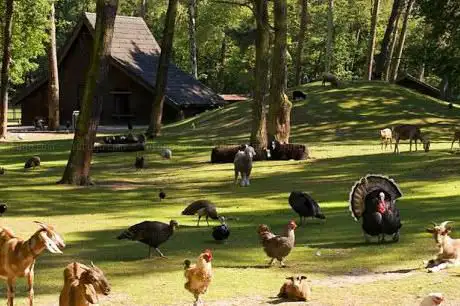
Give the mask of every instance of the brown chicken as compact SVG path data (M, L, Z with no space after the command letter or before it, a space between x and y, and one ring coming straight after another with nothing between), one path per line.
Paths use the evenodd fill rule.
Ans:
M206 293L207 289L211 282L212 278L212 269L211 262L213 257L211 250L208 249L201 253L197 259L196 264L192 264L189 260L184 260L184 268L185 270L184 275L187 280L184 286L186 289L194 295L195 299L194 305L197 305L200 300L200 295Z
M268 226L263 224L258 226L258 233L262 242L266 255L271 258L269 265L272 265L275 259L279 261L281 266L284 267L284 258L288 256L295 244L295 236L294 231L297 226L295 221L291 220L287 225L285 235L275 235L269 230Z

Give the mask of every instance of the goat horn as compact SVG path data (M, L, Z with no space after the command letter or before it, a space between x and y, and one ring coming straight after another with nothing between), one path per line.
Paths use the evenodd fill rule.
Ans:
M440 227L445 228L448 223L453 223L453 221L445 221L441 223L440 226Z

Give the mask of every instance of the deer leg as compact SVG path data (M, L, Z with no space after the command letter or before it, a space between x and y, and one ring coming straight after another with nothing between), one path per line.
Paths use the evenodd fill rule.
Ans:
M415 141L415 151L418 151L417 143L417 139L413 140Z
M394 152L395 153L399 153L399 138L397 138L395 143Z
M200 219L201 219L201 215L199 215L197 225L197 227L199 227Z
M455 141L455 138L452 142L451 147L451 152L453 150L453 146ZM459 143L460 145L460 142Z
M235 184L237 184L238 176L238 172L239 171L235 170L234 183Z
M410 152L412 152L412 139L410 139Z
M8 301L7 302L7 306L13 306L13 302L15 295L15 279L13 278L9 278L7 281L7 297Z
M206 217L207 226L209 226L209 224L208 220L209 216L207 214Z
M33 306L34 302L34 291L33 287L34 279L34 265L33 263L30 272L27 276L27 280L29 297L29 306Z

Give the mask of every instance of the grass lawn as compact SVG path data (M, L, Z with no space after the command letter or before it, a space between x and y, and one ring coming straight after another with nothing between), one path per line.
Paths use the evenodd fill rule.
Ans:
M99 154L94 157L92 175L98 185L87 188L56 185L66 163L71 142L64 140L35 143L0 143L0 164L8 171L1 178L1 200L8 203L9 211L0 221L21 237L28 237L37 229L32 221L38 220L52 224L68 243L63 255L41 254L36 265L35 305L57 305L59 293L63 285L62 272L66 264L75 260L87 263L91 260L105 271L112 285L112 293L101 305L192 305L192 295L184 289L183 260L187 258L193 261L204 248L211 248L214 252L214 279L204 299L212 305L254 305L268 302L278 291L285 277L295 273L307 274L313 283L314 305L414 305L429 292L443 291L447 299L446 305L460 305L460 270L453 269L436 274L427 274L421 269L421 262L436 253L434 241L423 229L432 221L452 220L460 222L459 171L460 155L450 153L451 127L459 121L459 109L449 110L446 104L395 86L377 83L351 83L346 88L331 89L315 83L301 88L308 93L308 100L295 103L292 114L292 142L308 144L313 158L307 161L255 162L250 188L234 187L232 164L213 165L208 163L213 145L245 142L249 135L250 104L243 102L165 127L164 136L150 144L145 155L148 169L137 172L132 168L136 153ZM403 218L401 241L395 244L364 245L359 223L353 221L348 210L348 194L353 182L368 173L378 173L392 176L399 184L405 196L397 202ZM278 233L291 218L299 219L291 210L286 199L292 190L302 190L310 193L320 204L327 218L325 224L315 221L296 230L296 247L286 261L287 268L262 268L268 261L259 243L256 228L259 223L267 223ZM172 239L160 247L168 259L146 259L149 250L141 243L115 240L117 234L129 226L144 220L168 221L175 218L182 225ZM432 139L431 152L408 153L408 144L402 143L400 156L380 151L378 130L399 123L419 123ZM228 223L232 233L227 244L217 244L212 241L211 230L205 226L195 228L196 218L179 215L187 204L202 197L216 202L219 213L239 219ZM21 169L26 158L35 154L41 155L42 167L34 171L25 172ZM26 287L23 279L17 285L18 305L26 304ZM173 160L163 161L158 153L163 146L173 149ZM169 197L160 203L156 197L160 188L164 188ZM0 303L6 303L6 285L0 284Z

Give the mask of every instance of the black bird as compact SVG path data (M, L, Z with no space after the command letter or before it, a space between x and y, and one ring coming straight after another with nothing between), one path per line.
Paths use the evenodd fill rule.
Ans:
M39 167L41 163L40 157L38 156L34 156L30 158L25 162L24 169L34 168L35 170L35 167Z
M132 120L128 120L127 124L128 126L128 130L130 130L130 132L133 128L131 121Z
M226 223L225 222L225 218L222 216L220 216L219 219L221 221L221 225L214 227L213 228L212 235L214 239L218 241L222 241L228 239L229 235L230 235L230 231Z
M162 190L161 189L158 195L160 199L160 201L166 198L166 193Z
M164 223L156 221L145 221L134 225L130 227L125 231L120 234L116 239L127 239L135 241L139 241L149 246L149 259L151 256L151 248L154 248L157 253L162 257L165 257L158 247L165 242L171 237L175 230L178 226L178 222L172 219L169 224Z
M451 103L449 103L448 106L449 109L453 109L453 104Z
M135 168L138 170L143 169L145 166L145 161L143 156L137 156L135 162Z
M0 203L0 216L4 214L6 212L8 208L6 204L2 203Z
M5 173L5 169L2 167L0 167L0 175L4 175Z
M363 219L362 226L366 242L370 242L370 236L378 236L378 242L385 242L385 235L391 235L394 242L399 240L401 224L401 219L399 210L396 206L396 199L402 197L402 193L395 181L387 177L376 175L367 175L355 183L350 193L350 210L355 220Z
M318 204L312 197L305 193L296 191L292 191L289 197L289 203L293 210L299 215L300 219L301 226L304 222L306 217L309 217L321 219L327 219L322 213L320 208Z
M68 119L66 122L66 130L69 131L71 126L71 123Z
M207 200L197 200L192 203L183 210L182 215L193 215L197 214L198 215L198 219L197 226L199 226L199 223L202 216L206 217L206 221L208 226L209 226L208 218L210 218L216 220L219 218L215 205L211 202Z

